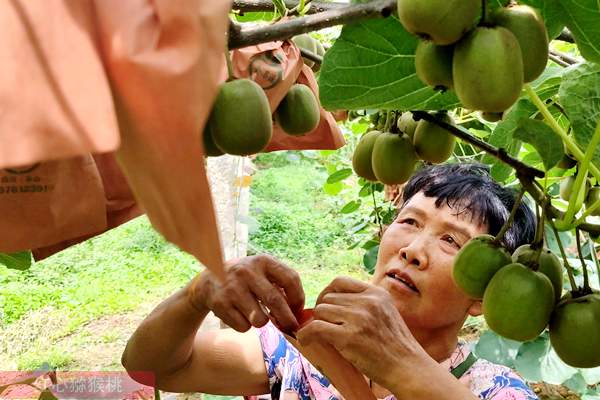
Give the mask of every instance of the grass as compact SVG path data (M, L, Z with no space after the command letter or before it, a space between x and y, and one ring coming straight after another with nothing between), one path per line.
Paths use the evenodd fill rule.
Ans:
M347 250L353 239L347 232L347 223L336 214L339 206L334 199L323 192L322 187L327 178L327 173L316 165L314 161L301 159L293 162L287 162L286 153L272 153L259 156L255 163L260 168L255 175L255 182L252 187L251 214L258 222L258 228L250 237L253 250L257 252L266 251L278 257L300 272L307 297L307 304L312 305L320 292L334 277L341 275L348 275L357 278L365 279L367 275L361 266L362 250Z
M98 348L117 348L127 338L121 325L103 327L101 331L95 329L103 324L103 318L139 310L140 305L158 301L189 281L202 268L194 259L163 240L152 228L147 218L141 217L93 239L72 247L41 262L36 263L26 272L9 270L0 266L0 369L36 369L45 363L59 369L84 368L80 360L88 354L87 367L118 369L119 352L99 367L93 358ZM347 223L338 217L339 201L323 193L321 189L328 175L316 162L285 152L260 155L255 162L258 167L251 190L251 217L256 220L256 228L251 234L251 252L269 252L300 272L307 297L307 305L312 306L320 291L336 276L346 274L360 279L368 276L360 266L361 250L345 250L352 241L347 232ZM226 399L218 396L205 396L206 399Z

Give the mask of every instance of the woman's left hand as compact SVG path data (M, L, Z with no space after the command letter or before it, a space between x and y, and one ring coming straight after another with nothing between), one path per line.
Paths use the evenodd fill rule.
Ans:
M314 312L314 320L298 331L297 337L302 345L307 345L314 341L324 341L334 346L343 356L374 381L388 388L399 380L398 371L412 370L414 365L419 365L429 357L413 336L395 307L392 299L388 292L376 286L346 277L338 277L319 296Z

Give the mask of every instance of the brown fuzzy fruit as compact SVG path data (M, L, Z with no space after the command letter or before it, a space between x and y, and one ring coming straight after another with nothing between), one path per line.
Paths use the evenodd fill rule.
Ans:
M523 63L519 43L513 34L505 28L499 27L477 27L456 45L453 61L453 70L454 90L465 108L487 112L502 112L510 107L518 98L521 92L523 84Z
M452 89L453 85L452 74L452 61L454 46L440 46L428 41L420 41L417 47L415 55L415 60L416 74L422 82L438 91L443 92L447 90Z
M373 171L378 181L388 185L405 183L413 173L417 159L417 156L410 138L406 135L400 135L387 132L381 134L376 140L373 148L372 159L372 165Z
M398 0L397 7L399 19L402 24L407 31L418 36L423 39L432 41L438 45L448 45L457 42L468 31L475 25L477 16L481 13L481 1L477 0Z
M440 163L445 161L452 155L455 145L455 137L445 129L437 125L422 119L418 124L414 136L413 142L418 156L425 161L433 163ZM455 123L448 114L443 113L439 114L443 120L449 124Z
M524 82L531 82L541 75L546 67L548 59L548 46L549 42L547 32L542 18L538 12L532 7L525 5L513 5L506 8L498 8L492 17L493 22L497 25L505 28L512 32L518 40L522 54L524 73Z

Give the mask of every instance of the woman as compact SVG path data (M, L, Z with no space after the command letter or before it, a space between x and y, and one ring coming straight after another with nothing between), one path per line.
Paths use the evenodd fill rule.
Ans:
M453 260L460 248L479 233L498 233L514 203L513 194L492 181L483 166L468 164L430 166L415 174L404 188L403 203L395 220L382 237L375 274L370 284L343 277L334 280L320 295L314 310L315 320L299 331L296 337L305 345L316 339L330 343L362 372L379 399L537 399L534 394L519 377L507 368L474 358L465 344L458 341L458 333L468 315L481 315L481 301L470 298L458 289L452 279ZM299 327L294 315L304 307L304 296L299 276L296 272L270 257L258 256L242 259L228 269L228 281L222 285L207 271L158 306L139 327L130 340L123 355L123 363L128 371L151 370L156 374L157 386L166 391L243 395L253 399L339 399L338 394L325 378L289 344L270 321L260 303L267 307L281 329L291 331ZM512 226L504 236L504 244L510 250L533 239L535 223L531 210L522 204ZM233 329L197 334L198 327L211 310Z

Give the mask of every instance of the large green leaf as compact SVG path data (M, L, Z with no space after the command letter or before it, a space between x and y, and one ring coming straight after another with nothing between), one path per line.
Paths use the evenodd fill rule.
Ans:
M579 145L585 150L590 142L598 122L600 122L600 65L589 63L584 63L570 68L565 72L559 91L560 102L564 108L571 121L575 138ZM600 165L600 148L597 148L593 160L596 165ZM600 27L600 16L597 23Z
M345 26L340 36L325 55L320 74L319 82L321 103L328 109L369 109L424 110L449 109L458 106L459 102L453 93L449 92L442 94L424 85L415 74L414 55L418 40L407 32L396 18L388 17Z
M534 105L526 99L521 99L513 106L500 123L499 122L487 141L498 148L503 148L509 154L514 156L517 155L521 147L521 141L513 139L513 133L517 127L520 120L524 118L529 118L536 110ZM492 176L499 182L505 182L510 176L512 171L511 167L491 156L487 154L484 158L484 162L488 164L492 164L491 171Z
M600 63L600 3L596 0L547 0L547 2L554 2L562 6L563 14L563 19L566 25L572 33L575 39L577 45L582 55L588 60Z
M555 166L562 157L564 153L564 146L561 138L545 123L541 121L532 119L521 119L516 129L513 134L513 138L532 144L540 155L544 164L544 167L548 170Z
M553 38L557 37L565 26L563 11L559 0L522 0L518 3L529 5L539 10L544 20L549 37Z
M497 364L501 364L513 368L514 366L514 360L522 343L504 338L489 330L482 334L476 346L474 351L477 356Z
M28 270L32 263L31 251L24 251L22 252L12 253L10 254L0 253L0 264L6 266L7 268L21 270Z
M570 378L578 372L578 370L565 364L558 356L552 348L547 334L546 333L533 341L524 343L520 348L515 360L515 366L517 371L526 379L532 381L542 381L553 384L560 384Z

